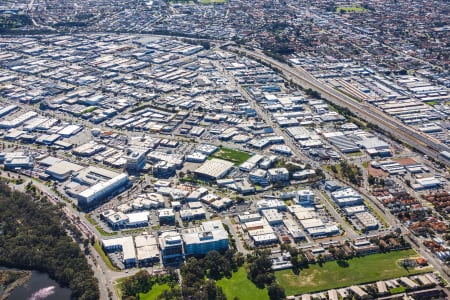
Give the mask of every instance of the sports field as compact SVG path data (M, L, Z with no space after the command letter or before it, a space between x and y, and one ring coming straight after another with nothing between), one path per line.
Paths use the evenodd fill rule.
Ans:
M224 147L221 147L218 151L211 155L210 158L216 158L225 160L233 162L235 165L239 165L246 161L247 160L252 156L250 153L242 151Z
M365 12L368 10L362 7L356 6L340 6L336 8L336 12L339 13L343 12L348 13L360 13Z
M417 256L415 250L404 250L380 254L375 254L349 260L348 259L349 267L343 267L339 266L336 261L326 262L320 267L318 264L310 265L308 269L301 270L299 275L295 275L291 270L285 270L274 272L279 283L285 290L287 295L295 295L309 292L308 293L365 283L394 278L426 272L430 272L431 268L427 268L418 270L412 269L407 270L399 264L400 260L408 257Z

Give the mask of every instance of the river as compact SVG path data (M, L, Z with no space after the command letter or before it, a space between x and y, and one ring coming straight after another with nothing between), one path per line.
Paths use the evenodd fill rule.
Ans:
M50 278L46 273L42 273L37 271L32 271L32 275L30 281L24 285L18 287L12 291L7 299L12 300L70 300L71 291L67 288L63 288L55 281Z

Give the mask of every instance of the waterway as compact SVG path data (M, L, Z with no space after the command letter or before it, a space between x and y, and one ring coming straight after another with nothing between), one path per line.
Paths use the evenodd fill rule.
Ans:
M25 284L16 288L12 291L7 299L10 300L70 300L71 291L67 288L63 288L55 281L50 278L46 273L42 273L37 271L32 271L32 275L30 280Z

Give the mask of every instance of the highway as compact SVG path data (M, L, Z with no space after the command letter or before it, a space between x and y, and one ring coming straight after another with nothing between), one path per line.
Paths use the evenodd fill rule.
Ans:
M273 67L280 69L286 79L290 80L306 89L310 88L320 93L323 98L336 105L347 108L358 117L366 121L376 125L396 138L406 143L417 150L435 159L440 160L439 152L444 151L450 151L450 148L437 140L425 134L420 133L396 119L386 114L379 109L370 105L371 104L357 102L349 97L320 82L306 71L300 67L291 67L285 64L265 55L259 50L250 51L246 49L229 46L228 49L235 52L243 53L249 57L259 60ZM442 161L446 164L450 166L450 162Z

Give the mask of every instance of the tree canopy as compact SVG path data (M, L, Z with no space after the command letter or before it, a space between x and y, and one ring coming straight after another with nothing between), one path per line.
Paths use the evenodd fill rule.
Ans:
M62 286L70 288L74 299L94 300L99 299L98 282L79 246L69 237L61 223L63 215L60 209L56 209L45 199L12 190L5 182L0 180L0 247L1 251L0 262L2 266L41 271L47 273Z

